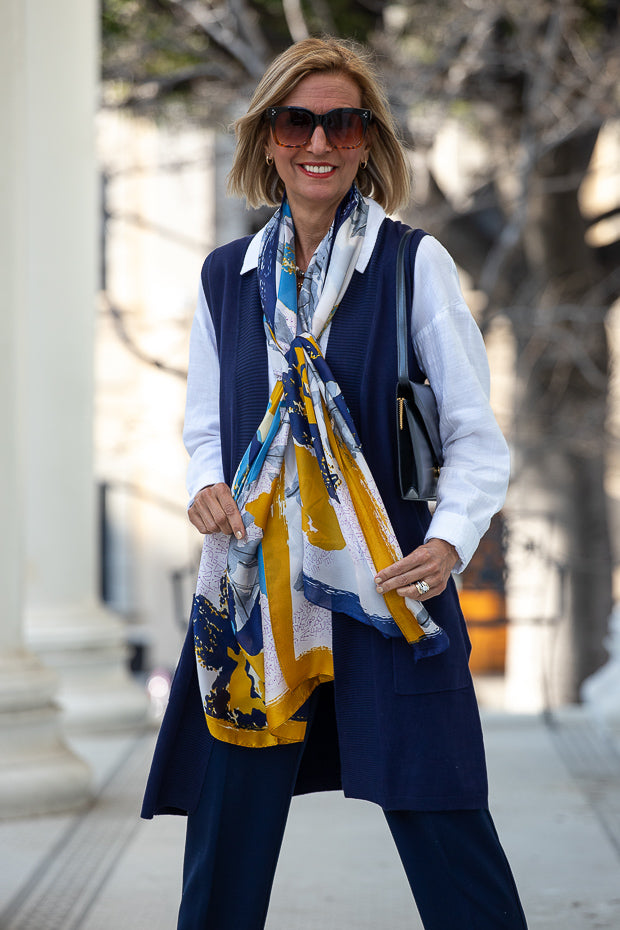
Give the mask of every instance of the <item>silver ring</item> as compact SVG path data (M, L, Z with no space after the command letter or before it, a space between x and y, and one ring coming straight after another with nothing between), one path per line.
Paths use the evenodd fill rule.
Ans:
M430 586L423 580L415 582L415 586L419 594L423 595L429 592Z

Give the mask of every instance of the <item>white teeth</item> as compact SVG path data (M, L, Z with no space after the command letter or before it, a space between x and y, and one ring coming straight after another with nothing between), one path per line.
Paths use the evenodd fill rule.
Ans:
M326 165L304 165L305 170L311 173L320 174L324 174L328 173L333 170L332 166Z

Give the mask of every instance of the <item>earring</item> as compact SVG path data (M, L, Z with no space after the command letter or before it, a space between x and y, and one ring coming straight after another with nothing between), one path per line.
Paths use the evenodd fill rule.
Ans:
M272 166L274 161L273 155L271 153L267 153L266 156L266 163L268 166Z
M362 170L366 168L368 164L368 158L366 158L362 161L361 161L359 166Z

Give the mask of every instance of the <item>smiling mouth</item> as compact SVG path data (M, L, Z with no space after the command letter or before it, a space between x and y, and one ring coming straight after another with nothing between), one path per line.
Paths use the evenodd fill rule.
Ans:
M335 167L330 165L315 165L303 164L299 166L307 173L316 176L323 176L331 173L335 171Z

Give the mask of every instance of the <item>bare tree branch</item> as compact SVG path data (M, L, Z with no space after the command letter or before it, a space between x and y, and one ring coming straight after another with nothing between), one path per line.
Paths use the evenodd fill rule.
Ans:
M102 292L100 297L104 311L111 317L116 332L120 340L134 357L140 361L161 371L179 378L185 381L187 377L187 370L174 367L142 350L129 332L125 320L126 312L113 304L106 292Z
M225 22L227 10L225 6L216 9L212 4L205 5L195 0L171 0L169 1L181 9L219 46L228 52L244 69L251 77L257 80L262 76L266 66L266 62L256 51L253 46L232 29L229 23Z
M249 45L255 50L258 60L267 63L271 56L269 48L259 24L259 19L255 11L249 8L245 0L227 0L227 3L236 21L241 34Z
M296 42L303 40L309 37L309 33L307 25L304 18L300 0L282 0L282 4L285 18L292 40Z

